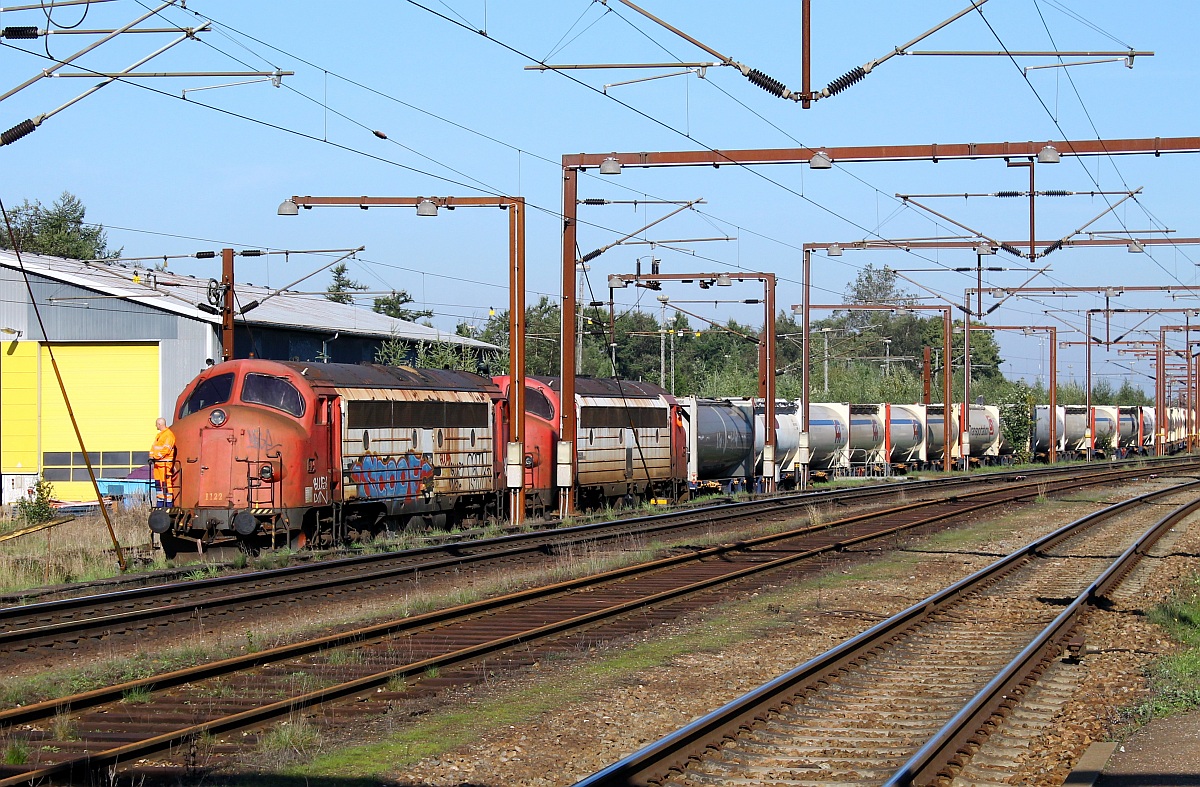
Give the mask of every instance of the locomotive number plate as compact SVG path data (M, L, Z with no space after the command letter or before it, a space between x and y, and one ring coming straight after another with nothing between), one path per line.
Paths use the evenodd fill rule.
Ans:
M206 492L204 495L205 502L220 502L225 500L225 493L221 491L216 491L212 492Z

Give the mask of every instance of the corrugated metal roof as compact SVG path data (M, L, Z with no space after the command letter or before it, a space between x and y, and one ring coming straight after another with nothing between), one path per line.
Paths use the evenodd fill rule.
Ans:
M620 398L657 398L670 395L666 390L652 383L647 382L576 376L576 391L578 395ZM531 378L544 383L556 391L560 391L560 379L556 377L531 376Z
M310 364L294 362L276 362L300 373L311 382L328 384L344 388L354 387L383 389L398 388L421 390L483 391L498 394L498 388L490 379L468 372L453 370L419 369L408 367L394 367L375 364Z
M303 295L286 292L267 298L276 291L266 287L238 283L234 285L235 308L240 309L257 300L259 305L236 318L237 322L257 326L328 332L335 331L354 335L456 344L491 349L496 346L416 323L395 319L366 308L333 302L321 296ZM196 304L208 304L209 280L169 272L94 261L90 262L27 254L21 254L25 269L33 274L92 290L104 296L120 298L210 324L220 324L220 317L200 310ZM19 270L14 252L0 250L0 266Z

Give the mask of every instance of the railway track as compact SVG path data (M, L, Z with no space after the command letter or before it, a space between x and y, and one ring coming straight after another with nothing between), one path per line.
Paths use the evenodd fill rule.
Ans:
M1151 472L1174 472L1198 466L1186 460L1166 460L1144 465L1105 465L943 478L911 484L875 486L856 490L835 490L698 508L630 519L531 532L513 533L500 537L298 565L281 569L145 587L0 609L0 656L12 661L53 658L55 653L78 653L100 644L109 649L124 641L141 643L144 638L194 630L200 625L219 626L223 620L243 620L244 616L293 615L298 608L373 597L401 596L419 582L429 583L442 576L460 579L464 571L493 571L507 567L524 568L587 543L590 548L621 548L701 533L731 532L747 522L789 516L823 504L866 504L900 494L934 500L943 495L978 496L991 487L1038 489L1058 479L1079 478L1082 473L1104 482Z
M1070 633L1086 605L1108 595L1155 540L1200 507L1200 481L1174 489L1158 491L1107 508L1065 526L913 606L606 769L578 783L577 787L738 784L807 785L916 785L943 783L959 774L992 730L999 728L1044 671L1083 647ZM1173 500L1178 505L1162 518L1147 504Z
M392 621L23 707L0 712L0 725L7 740L21 739L38 753L37 762L4 768L0 786L42 778L83 779L96 770L141 761L186 768L186 753L203 740L211 753L227 754L255 736L226 739L229 732L261 727L274 720L317 715L331 724L385 711L389 704L439 682L442 671L463 670L462 681L480 673L480 659L515 667L538 660L551 641L573 640L574 646L621 636L712 601L712 593L727 593L766 574L785 582L824 568L813 559L895 534L923 531L956 516L1022 498L1080 486L1076 479L1013 482L935 502L921 502L711 548L445 610ZM1090 483L1109 483L1118 476L1097 473Z

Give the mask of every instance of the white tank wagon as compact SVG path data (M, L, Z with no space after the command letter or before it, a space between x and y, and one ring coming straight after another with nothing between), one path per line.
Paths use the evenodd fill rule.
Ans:
M1187 436L1187 424L1186 409L1179 407L1168 407L1167 412L1167 430L1166 439L1169 452L1176 452L1185 448Z
M852 466L865 468L867 472L881 471L887 465L888 457L885 445L885 422L884 405L850 404L850 436L849 447L850 461Z
M809 403L809 435L810 471L815 475L834 475L848 471L850 467L849 441L850 435L850 405L842 403Z
M1140 454L1152 452L1154 444L1155 420L1155 408L1146 406L1119 406L1119 423L1118 446L1126 453Z
M941 466L947 454L945 442L945 419L946 408L944 404L931 404L926 407L927 460L930 465ZM960 442L960 425L959 416L962 405L955 403L950 406L949 422L949 458L953 461L961 458Z
M1035 409L1035 425L1034 454L1048 456L1050 447L1049 434L1050 412L1049 405L1037 405ZM1066 408L1062 406L1055 406L1055 448L1056 454L1060 454L1065 450L1066 442L1066 429L1065 425L1066 413Z
M923 464L927 459L926 432L925 425L927 417L926 406L922 404L888 404L883 406L885 410L887 445L889 460L893 465L915 468Z
M967 446L968 455L972 458L986 461L999 456L1000 436L1001 430L998 406L990 405L973 404L969 406L968 421L968 432L969 438Z
M1091 445L1094 451L1102 456L1109 456L1114 455L1118 444L1119 434L1119 407L1110 405L1093 405L1091 415L1091 432L1092 438Z
M786 400L776 400L774 407L775 427L775 439L774 480L778 482L782 478L795 475L799 472L801 421L798 402ZM763 451L765 440L765 401L756 398L753 402L754 417L754 442L755 472L760 476L763 472Z
M1064 451L1078 455L1084 455L1090 446L1090 420L1088 408L1082 405L1069 405L1064 408L1065 412L1064 427Z
M700 399L696 397L683 397L678 400L683 409L688 440L688 483L693 490L705 489L729 491L738 486L751 487L754 473L754 425L752 409L748 402L723 399Z

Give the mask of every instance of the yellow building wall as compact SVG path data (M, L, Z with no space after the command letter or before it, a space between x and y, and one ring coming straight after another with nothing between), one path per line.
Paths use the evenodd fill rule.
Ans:
M5 474L26 474L39 472L38 439L38 392L39 388L37 342L3 341L0 345L0 467Z
M159 349L156 343L56 345L53 351L97 478L122 478L146 461L146 453L156 434L154 426L159 404ZM46 348L42 347L39 379L40 395L40 455L42 476L54 484L54 497L64 500L92 500L94 495L82 454Z

